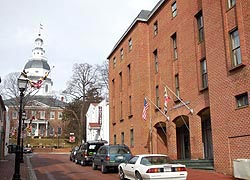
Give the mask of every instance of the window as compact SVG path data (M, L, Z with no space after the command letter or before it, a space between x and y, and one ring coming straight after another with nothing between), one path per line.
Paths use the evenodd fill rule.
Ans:
M62 128L60 127L58 127L58 136L61 136L62 132Z
M120 59L123 60L124 56L124 54L123 47L120 51Z
M153 52L154 56L155 69L155 73L158 73L158 54L157 49Z
M62 112L58 112L58 119L62 119Z
M116 135L114 135L114 144L115 146L117 142L116 139Z
M134 145L134 133L133 129L130 129L130 146L133 147Z
M228 0L228 8L233 8L231 7L235 6L236 2L236 0Z
M238 29L235 30L230 33L231 43L231 50L232 62L232 66L234 67L241 64L242 62L241 57L240 42L239 36Z
M177 59L178 55L177 57L177 36L175 32L171 37L172 38L173 48L173 55L174 59Z
M132 49L132 39L129 39L128 43L129 51L133 50Z
M176 17L177 13L177 5L175 1L172 5L172 17Z
M31 114L32 112L32 116L36 116L36 111L32 111Z
M132 115L132 96L129 96L129 115Z
M54 134L54 128L52 127L50 127L49 132L50 136L53 136Z
M196 18L197 18L198 32L198 38L199 42L205 41L204 40L204 29L203 18L202 13L199 13Z
M40 111L40 119L45 119L45 111Z
M117 67L116 66L116 57L114 57L113 60L113 68Z
M120 81L120 91L122 91L122 72L119 73Z
M55 119L55 112L50 112L50 119Z
M121 135L121 144L124 144L124 132L122 132Z
M47 94L48 90L48 84L46 84L45 87L45 91Z
M157 35L158 33L158 22L156 21L153 26L154 30L154 35Z
M202 60L200 63L201 69L201 73L202 87L203 89L208 87L207 70L206 59Z
M180 93L179 82L179 76L177 73L175 76L175 92L177 97L180 97Z
M123 119L123 102L121 100L120 105L120 119Z
M128 70L128 85L132 84L131 83L131 65L130 64L127 66Z
M113 97L115 97L115 80L113 78L112 83L112 87L113 93Z
M160 105L159 91L159 88L157 84L156 89L156 106L159 107Z
M237 108L239 108L249 105L248 97L248 93L247 92L236 96L235 99L236 97L236 104Z
M17 119L17 113L18 115L17 111L13 111L12 114L12 119Z

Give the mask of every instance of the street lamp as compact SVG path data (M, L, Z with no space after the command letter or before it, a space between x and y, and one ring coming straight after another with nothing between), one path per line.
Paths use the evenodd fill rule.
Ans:
M23 111L22 116L22 127L21 134L22 132L21 137L21 152L20 159L20 163L24 163L23 154L23 149L24 145L23 147L24 132L24 121L26 118L26 113L27 112Z
M15 159L15 169L14 173L13 178L12 180L21 180L20 175L20 149L21 151L20 144L21 129L22 121L23 103L24 91L25 91L27 87L28 81L27 76L26 78L22 72L18 79L18 87L20 92L20 96L19 113L19 124L18 129L17 144L17 148L15 154L16 154Z

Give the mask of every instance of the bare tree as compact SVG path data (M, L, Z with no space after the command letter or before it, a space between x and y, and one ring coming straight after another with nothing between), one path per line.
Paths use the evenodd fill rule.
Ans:
M65 120L70 121L77 121L78 127L78 132L75 133L78 134L79 139L86 141L86 118L85 116L90 103L93 102L100 102L101 98L100 96L101 92L101 87L98 76L98 68L99 67L90 65L90 64L85 63L83 64L74 64L73 69L73 74L71 79L68 83L67 88L64 92L66 94L71 97L72 101L68 107L64 109Z

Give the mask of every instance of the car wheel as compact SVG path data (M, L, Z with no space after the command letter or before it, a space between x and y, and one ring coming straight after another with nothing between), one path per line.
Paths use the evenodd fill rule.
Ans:
M125 180L125 176L124 172L122 168L119 169L119 174L120 180Z
M107 167L106 166L102 164L101 167L101 172L104 173L102 174L107 173Z
M137 172L135 173L136 179L137 180L143 180L143 179L140 174L141 173Z
M76 160L75 158L75 163L78 164L77 158Z
M92 164L92 168L93 170L97 170L97 165L95 165L94 161Z

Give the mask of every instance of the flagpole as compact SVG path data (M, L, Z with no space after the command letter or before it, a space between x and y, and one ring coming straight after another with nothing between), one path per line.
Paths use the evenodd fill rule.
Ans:
M158 110L165 116L167 120L171 119L167 116L166 115L165 113L160 110L162 109L158 109L160 108L154 104L151 99L149 99L146 95L146 97Z
M187 104L181 100L166 84L164 84L167 89L173 94L174 94L175 97L188 109L191 113L192 115L194 113L193 108L192 110L189 106L185 105Z

